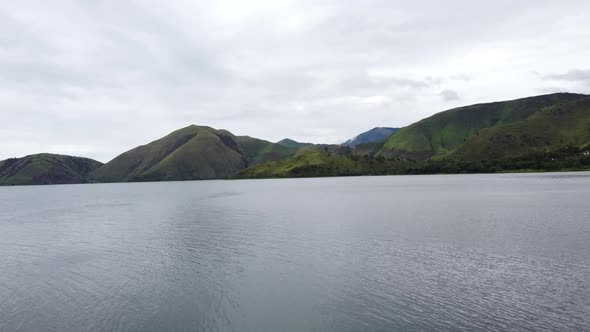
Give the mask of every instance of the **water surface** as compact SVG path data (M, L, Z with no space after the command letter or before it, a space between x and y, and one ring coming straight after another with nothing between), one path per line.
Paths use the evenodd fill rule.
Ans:
M0 331L161 331L165 330L254 331L448 331L453 330L590 331L590 173L414 176L110 184L16 187L0 187Z

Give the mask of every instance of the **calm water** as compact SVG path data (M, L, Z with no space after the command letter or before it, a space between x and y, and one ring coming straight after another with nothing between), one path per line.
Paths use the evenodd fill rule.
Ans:
M0 331L115 331L214 330L229 331L448 331L453 330L590 331L590 173L555 174L412 176L276 180L183 182L19 187L0 187Z

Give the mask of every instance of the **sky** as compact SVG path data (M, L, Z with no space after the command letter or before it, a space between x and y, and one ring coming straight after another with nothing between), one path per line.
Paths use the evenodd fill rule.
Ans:
M440 0L397 1L393 0L333 1L314 0L186 1L19 0L2 2L0 12L0 159L44 152L84 156L106 162L125 151L161 137L174 130L193 124L226 129L237 135L247 135L272 141L287 137L310 143L340 143L376 126L402 127L443 110L470 104L511 99L554 92L590 93L590 1L498 0L494 1Z

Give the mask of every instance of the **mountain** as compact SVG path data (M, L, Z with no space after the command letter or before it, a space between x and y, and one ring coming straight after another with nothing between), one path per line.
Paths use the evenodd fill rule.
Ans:
M360 144L364 144L376 142L385 140L388 137L394 133L399 130L399 128L381 127L377 127L370 130L360 134L357 136L344 142L342 145L350 147L355 147Z
M561 149L568 147L584 147L590 145L590 97L571 102L558 104L543 108L524 120L505 125L481 129L470 137L464 143L446 157L451 159L469 161L496 159L521 156L536 151L549 151Z
M93 159L53 154L36 154L20 158L13 158L0 161L0 185L29 185L52 184L67 184L82 183L87 181L88 174L103 164Z
M186 180L223 178L232 175L249 166L262 161L280 159L294 155L296 149L291 149L269 142L245 136L235 136L228 131L214 129L210 127L192 125L173 132L162 138L145 145L137 147L122 154L90 174L92 180L104 182L141 181Z
M299 148L307 146L312 145L312 143L304 143L298 142L294 140L287 138L285 138L275 144L277 144L285 147L294 148Z
M566 93L558 93L507 101L473 105L454 109L442 112L403 128L389 137L377 155L389 157L397 157L401 156L416 159L424 159L444 155L453 151L482 129L505 125L525 120L538 111L551 105L573 101L587 97L586 95Z
M187 180L220 178L332 176L348 175L409 174L493 172L544 170L577 170L590 168L590 95L559 93L507 101L467 106L442 112L398 130L383 140L376 140L365 143L360 142L384 135L395 128L376 128L349 141L344 145L308 144L287 139L274 143L247 136L235 136L229 131L193 125L180 129L152 142L127 151L104 165L92 159L51 154L40 154L0 161L0 185L143 181Z
M494 103L473 105L443 112L399 130L385 141L360 144L348 151L318 146L303 147L292 157L283 160L261 163L240 172L238 178L328 176L351 175L391 174L476 173L487 172L581 170L590 169L590 96L561 93Z

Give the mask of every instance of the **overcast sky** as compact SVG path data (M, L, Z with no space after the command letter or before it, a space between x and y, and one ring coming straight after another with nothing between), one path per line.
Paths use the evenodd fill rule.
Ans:
M560 91L590 93L590 1L497 0L493 1L396 1L392 0L288 1L277 0L195 1L128 0L106 1L19 0L1 2L0 14L0 159L42 152L87 156L106 162L122 152L192 123L227 129L237 135L248 135L273 141L288 137L302 141L339 143L375 126L404 126L442 110L480 102L495 101Z

